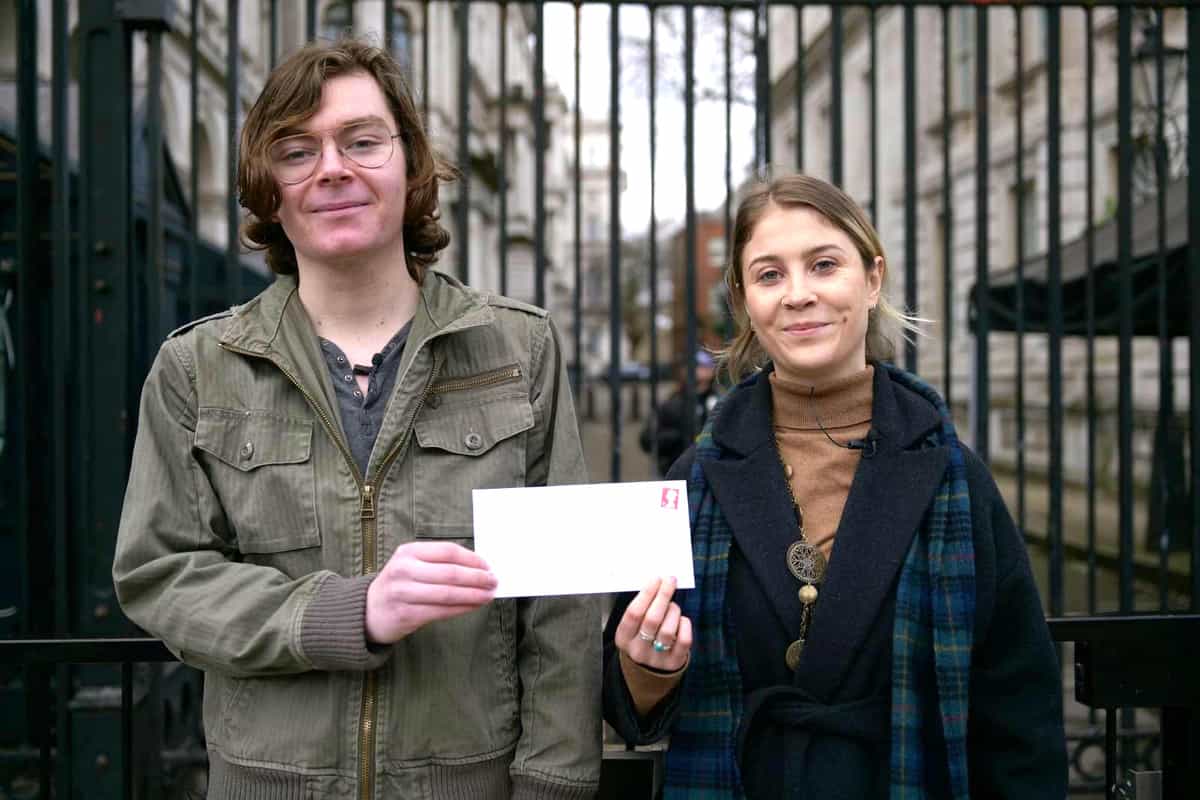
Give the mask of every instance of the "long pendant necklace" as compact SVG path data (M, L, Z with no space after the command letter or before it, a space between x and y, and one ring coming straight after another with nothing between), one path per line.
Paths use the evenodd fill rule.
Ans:
M819 596L818 586L825 576L827 562L820 550L808 541L805 534L803 511L796 498L792 483L793 471L791 466L784 461L778 437L775 438L776 450L785 475L786 482L796 515L799 538L787 547L786 562L789 570L801 585L797 593L801 604L801 617L798 638L789 645L785 653L785 661L789 669L796 671L805 644L814 606Z

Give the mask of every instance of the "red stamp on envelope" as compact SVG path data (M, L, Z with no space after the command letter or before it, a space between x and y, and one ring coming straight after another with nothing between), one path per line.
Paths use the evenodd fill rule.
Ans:
M661 508L679 509L679 489L670 487L663 487L660 504Z

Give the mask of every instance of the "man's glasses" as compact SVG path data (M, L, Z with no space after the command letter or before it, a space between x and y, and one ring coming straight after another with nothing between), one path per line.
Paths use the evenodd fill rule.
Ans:
M391 134L384 123L377 121L356 122L329 131L305 133L284 137L277 140L270 146L268 153L272 175L280 182L286 184L298 184L313 175L320 160L325 135L331 135L338 151L341 155L363 168L373 169L381 167L389 161L394 152L394 140L400 134Z

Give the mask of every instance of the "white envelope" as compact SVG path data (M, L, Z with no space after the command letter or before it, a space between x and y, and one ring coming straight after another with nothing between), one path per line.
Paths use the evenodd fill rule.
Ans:
M580 594L638 590L654 577L676 576L679 588L694 588L694 581L686 484L685 480L477 490L473 491L475 551L482 556L498 579L497 597L515 597Z

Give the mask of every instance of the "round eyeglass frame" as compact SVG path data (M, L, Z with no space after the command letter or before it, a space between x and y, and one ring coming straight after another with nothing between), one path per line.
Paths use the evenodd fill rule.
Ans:
M268 159L269 169L273 178L283 184L288 185L297 185L311 178L317 170L317 166L320 162L320 158L315 159L311 169L307 174L300 178L292 180L286 180L279 175L273 162L269 155L269 151L281 142L294 137L315 135L312 133L295 134L277 139L268 147ZM377 165L371 166L363 164L347 153L334 141L335 147L340 157L349 161L359 167L365 169L379 169L389 163L395 152L395 140L403 135L398 133L387 136L392 147L387 157ZM325 137L332 135L333 131L322 131L320 137L323 145Z

